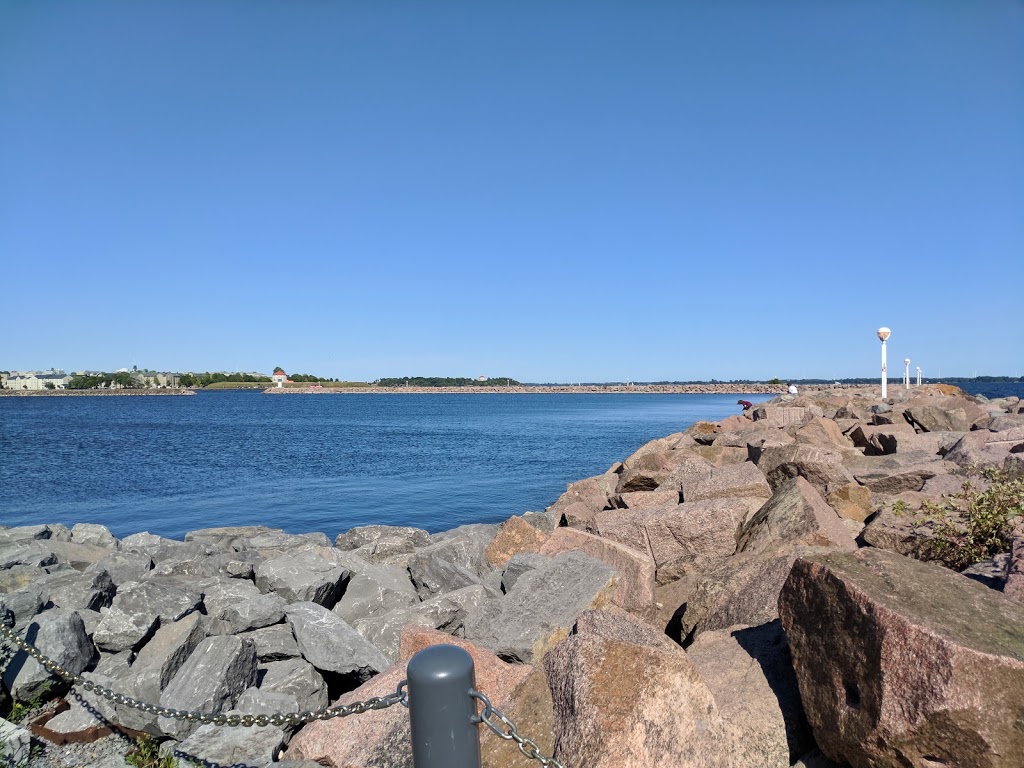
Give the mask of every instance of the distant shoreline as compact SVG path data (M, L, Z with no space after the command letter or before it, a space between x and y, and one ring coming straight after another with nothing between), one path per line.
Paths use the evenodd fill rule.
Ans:
M316 395L335 394L363 394L367 395L404 394L783 394L787 388L783 385L761 384L722 384L648 385L547 385L436 387L364 387L330 388L326 387L284 388L271 387L264 390L264 394Z
M197 394L193 389L143 389L103 390L92 389L80 390L57 389L53 390L0 390L0 397L30 397L93 396L187 396Z

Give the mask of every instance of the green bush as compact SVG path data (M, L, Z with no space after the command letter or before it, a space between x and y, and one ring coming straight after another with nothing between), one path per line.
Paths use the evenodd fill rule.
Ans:
M925 501L914 523L927 525L931 530L931 542L935 558L950 568L961 570L975 563L997 554L1009 551L1014 528L1024 514L1024 478L1011 479L1005 471L998 469L984 469L980 474L992 484L982 491L969 479L963 483L959 492L951 495L942 503Z

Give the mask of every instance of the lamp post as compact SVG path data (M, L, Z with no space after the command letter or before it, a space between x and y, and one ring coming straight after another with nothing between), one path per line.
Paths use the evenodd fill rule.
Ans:
M909 391L910 383L909 366L911 362L909 358L905 358L904 362L906 367L905 372L905 377L904 381L906 390Z
M878 329L877 334L881 342L881 357L882 361L881 368L881 395L882 399L887 399L887 379L886 356L886 343L892 333L888 327L882 327Z
M916 369L917 376L916 380L916 384L919 388L921 385L921 379L922 371L921 367L918 366Z

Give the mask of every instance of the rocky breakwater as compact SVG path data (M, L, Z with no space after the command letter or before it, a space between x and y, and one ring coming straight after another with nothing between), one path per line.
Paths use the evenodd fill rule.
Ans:
M959 571L925 560L942 552L943 528L916 513L933 505L952 507L963 482L981 466L998 467L1002 478L976 481L1011 489L1024 472L1024 405L1015 398L987 402L944 387L923 387L882 402L870 389L825 390L773 400L748 412L653 441L600 475L575 482L548 510L432 535L421 530L380 526L352 529L330 542L324 534L294 535L259 527L204 529L178 542L143 533L117 540L99 525L37 526L0 531L0 614L66 668L120 692L169 707L224 713L296 712L392 693L416 651L442 641L466 647L476 661L478 687L530 737L567 767L802 768L1020 768L1024 759L1024 527L1010 533L1005 550ZM80 734L100 718L161 739L165 751L213 766L411 766L408 713L400 707L290 729L273 726L233 729L156 717L85 692L45 725L51 733ZM0 710L62 694L67 688L20 652L5 664ZM485 730L481 739L487 767L536 764Z

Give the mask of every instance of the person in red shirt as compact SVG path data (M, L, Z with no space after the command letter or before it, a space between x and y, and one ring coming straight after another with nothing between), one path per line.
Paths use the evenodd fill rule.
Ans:
M741 399L736 402L742 406L743 411L747 411L751 408L753 404L749 401L743 400Z

